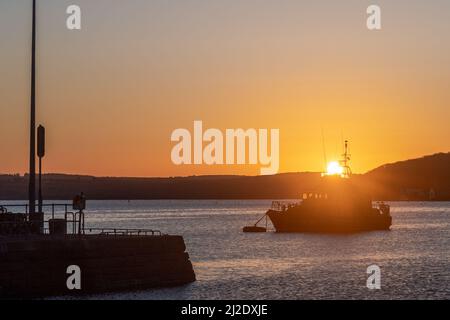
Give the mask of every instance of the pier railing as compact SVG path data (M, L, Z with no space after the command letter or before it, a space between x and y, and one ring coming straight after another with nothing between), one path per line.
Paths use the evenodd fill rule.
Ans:
M29 224L40 231L41 234L50 234L50 220L56 220L65 221L64 225L65 233L68 234L79 234L83 233L84 225L84 217L83 213L72 211L72 204L68 203L52 203L50 204L42 204L42 208L43 220L39 221L33 220L28 216L29 212L29 204L5 204L0 206L0 213L14 215L22 215L29 218ZM1 224L6 225L13 225L17 222L6 222L2 221ZM22 232L27 229L22 228Z
M54 218L55 220L55 215L61 212L65 214L70 212L69 208L71 208L72 204L68 203L54 203L50 204L42 204L42 208L51 208L50 212L48 214L51 214L53 220ZM29 205L27 204L3 204L5 205L0 205L0 213L5 213L9 210L10 212L12 208L17 209L22 213L28 214L29 212ZM58 208L62 208L59 211ZM43 210L46 214L45 210Z
M103 235L118 235L137 236L148 235L159 236L163 235L160 230L144 229L138 229L104 228L86 228L85 231L87 233L91 233Z
M50 220L58 220L62 221L65 230L64 234L83 234L117 236L160 236L164 235L159 230L147 229L108 228L86 228L85 225L84 213L81 211L72 210L72 204L68 203L54 203L50 204L42 204L43 218L42 225L40 226L41 234L50 234L51 224ZM29 212L28 208L29 208L28 204L9 204L5 205L0 205L0 214L8 214L15 215L12 211L19 212L17 215L22 215L25 219ZM8 222L0 221L0 224L6 225L8 224L12 225L16 222Z

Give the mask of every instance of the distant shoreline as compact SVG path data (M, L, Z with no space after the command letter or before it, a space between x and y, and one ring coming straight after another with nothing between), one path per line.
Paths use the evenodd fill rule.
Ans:
M320 192L319 186L322 181L321 173L305 172L298 173L282 173L274 175L261 176L218 175L159 178L134 178L100 177L59 174L45 174L42 179L44 199L63 200L72 199L74 195L84 192L87 199L108 200L262 200L300 199L303 193ZM353 175L352 181L357 189L365 192L378 201L450 201L450 153L440 153L435 155L383 165L364 174ZM0 175L0 200L11 200L28 199L28 177L16 175Z
M275 198L269 199L209 199L202 198L194 199L172 199L167 198L163 199L87 199L87 202L92 201L131 201L129 202L138 201L297 201L302 199L273 199ZM382 200L374 199L371 201L376 202L384 201L389 202L424 202L435 203L450 202L450 199L444 200ZM71 203L73 199L49 199L44 201L44 203L58 202L59 201ZM10 200L12 199L0 199L0 205L2 205L1 201L6 201L11 202L15 201L22 202L27 202L29 199L19 199L21 200L16 199Z

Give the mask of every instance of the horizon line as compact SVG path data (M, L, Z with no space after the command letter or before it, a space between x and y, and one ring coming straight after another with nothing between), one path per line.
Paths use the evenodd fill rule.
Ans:
M324 173L317 171L285 171L270 175L257 175L235 174L199 174L172 176L174 175L162 176L127 176L101 175L97 176L92 174L71 173L51 172L47 173L43 173L43 176L50 175L57 175L74 176L85 177L102 178L145 179L168 179L202 177L266 177L279 175L286 174L319 174ZM450 154L450 151L446 152L439 152L431 154L424 155L420 157L412 158L385 163L369 170L363 173L353 173L353 175L363 175L368 173L374 170L382 167L387 165L399 163L407 161L411 161L433 156L440 155ZM29 172L19 173L0 173L0 176L16 176L25 177L29 175Z

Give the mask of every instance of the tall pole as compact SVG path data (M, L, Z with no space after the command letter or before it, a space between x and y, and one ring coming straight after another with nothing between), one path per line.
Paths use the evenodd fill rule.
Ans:
M36 74L36 59L35 55L36 47L36 0L33 0L32 25L32 49L31 90L30 120L30 149L29 172L29 213L34 215L35 211L35 200L36 196L35 191L35 165L36 140L35 133L35 104Z
M41 213L42 213L43 206L42 187L42 159L40 156L38 159L38 182L38 212Z
M45 155L45 128L41 125L39 125L37 129L37 153L39 162L38 163L39 168L38 169L38 213L42 213L43 204L42 189L42 159Z

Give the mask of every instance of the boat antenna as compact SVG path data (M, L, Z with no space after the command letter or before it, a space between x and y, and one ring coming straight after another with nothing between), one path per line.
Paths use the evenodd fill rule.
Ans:
M323 151L324 161L324 165L325 171L327 166L327 161L326 148L325 144L324 131L322 127L322 143Z
M35 191L35 178L36 174L35 172L36 168L35 161L36 143L35 130L36 132L35 123L35 102L36 80L36 0L33 0L32 7L32 34L31 77L31 82L30 125L30 143L29 176L29 188L28 192L29 204L29 213L34 215L35 211L35 200L36 196Z
M344 143L344 152L342 155L342 161L341 159L340 164L344 169L344 176L348 178L349 177L350 177L352 173L351 169L349 165L350 158L350 154L348 152L348 140L345 140Z

